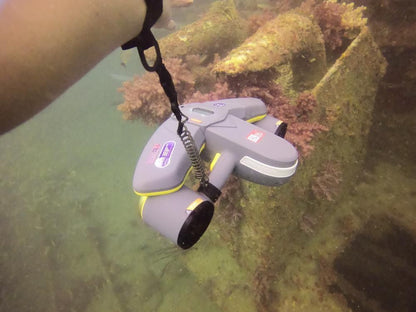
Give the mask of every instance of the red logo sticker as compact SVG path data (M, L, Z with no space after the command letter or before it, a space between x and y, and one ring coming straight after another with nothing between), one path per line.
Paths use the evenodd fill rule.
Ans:
M161 146L160 144L154 144L150 153L148 156L146 163L149 164L153 164L156 159L158 153Z
M247 137L248 140L252 142L257 143L264 137L265 133L259 130L255 129L251 131Z

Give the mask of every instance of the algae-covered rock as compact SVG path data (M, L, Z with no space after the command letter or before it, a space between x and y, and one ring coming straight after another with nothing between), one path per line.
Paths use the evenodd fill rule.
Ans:
M271 189L245 182L245 192L247 199L243 202L246 219L241 228L241 238L244 243L241 249L241 259L252 270L263 264L255 258L258 254L269 260L269 265L275 273L276 278L284 272L286 265L290 264L294 255L307 244L309 236L318 231L320 226L334 211L328 210L329 202L335 201L340 194L348 194L358 180L366 154L367 137L371 124L371 118L378 84L385 71L386 63L371 35L366 28L352 43L312 91L318 102L314 118L325 124L329 130L316 136L313 142L315 149L300 165L292 181L283 187ZM313 187L320 181L321 193L314 192ZM281 294L284 289L275 289L272 282L270 288ZM279 300L273 299L270 305L280 305Z
M193 54L200 55L206 55L210 56L227 51L231 49L243 41L248 35L248 31L246 23L239 15L232 0L222 0L213 3L210 9L205 16L195 22L184 27L178 31L160 40L160 47L164 57L181 57Z
M228 286L232 287L230 281L236 280L231 273L238 271L246 286L245 294L236 292L232 295L240 295L246 302L249 295L254 303L257 311L279 311L281 308L287 310L290 303L292 311L305 310L314 310L307 304L296 306L296 301L291 297L286 297L285 287L289 285L295 289L302 289L303 279L292 272L286 272L286 267L292 266L293 259L308 243L311 236L318 231L322 223L334 213L329 204L335 202L341 194L346 194L357 182L366 153L367 139L378 84L385 71L386 63L367 28L363 27L362 31L330 69L312 91L316 98L317 104L312 119L318 121L328 127L328 131L318 135L313 139L314 151L300 163L296 174L288 184L278 188L267 187L248 182L243 182L243 198L235 198L236 202L241 205L244 216L236 226L224 228L224 224L214 221L206 235L210 244L203 245L205 255L214 255L218 248L228 248L227 261L222 259L220 264L215 256L202 263L200 258L189 255L185 260L192 271L201 278L201 283L209 285L212 289L228 280ZM322 308L336 311L345 311L344 307L334 300L328 292L327 298L315 310ZM200 275L198 268L208 264L214 268L221 268L221 276ZM236 311L224 303L229 300L226 294L222 297L217 294L214 299L221 304L224 311ZM310 296L315 290L303 290L302 296ZM328 290L320 289L321 293Z
M289 12L281 15L260 27L255 34L245 40L243 44L231 51L227 57L217 64L214 69L215 72L230 75L242 74L248 72L257 72L266 70L282 64L289 63L300 53L308 62L317 64L315 70L322 72L325 68L325 49L321 32L319 26L312 21L309 17L293 12Z

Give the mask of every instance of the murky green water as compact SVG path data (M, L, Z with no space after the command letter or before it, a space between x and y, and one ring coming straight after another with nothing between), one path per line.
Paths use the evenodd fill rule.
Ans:
M85 311L89 312L172 311L221 311L217 302L208 295L210 286L201 282L198 275L190 272L182 261L185 253L160 236L141 222L137 209L138 198L132 191L131 180L137 158L154 129L137 122L126 122L115 107L123 101L122 96L116 91L123 81L137 73L140 68L138 58L132 57L126 69L120 65L120 51L115 51L45 110L21 126L0 138L0 311L9 312ZM416 203L416 151L414 143L416 132L413 88L415 83L408 82L397 89L399 73L389 70L378 94L369 139L369 148L363 175L355 188L331 207L344 212L354 211L353 220L348 214L342 229L347 232L345 240L355 242L348 228L360 216L392 214L398 218L406 216L407 235L394 225L384 232L388 237L381 241L388 245L397 234L396 248L386 246L388 250L402 252L403 263L394 255L389 257L376 248L385 245L376 242L371 250L353 243L337 259L335 267L342 279L332 284L328 292L336 295L352 288L358 289L373 285L369 279L354 278L354 274L370 271L377 259L395 259L395 268L403 269L409 278L409 288L415 287L415 273L416 261L409 251L415 250L415 236L408 236L407 232L416 235L416 220L414 210ZM310 274L320 274L305 265L315 255L320 253L319 249L332 244L330 231L338 230L338 221L319 225L311 218L304 221L312 228L306 248L294 256L282 279L276 278L276 283L285 283L289 276L302 275L299 280ZM302 296L307 297L311 288L306 279L304 284L293 287L293 278L291 286L278 286L283 298ZM348 263L361 264L351 261L364 250L369 253L368 258L374 260L366 267L349 271ZM350 309L361 311L354 301L355 289L346 295ZM371 294L361 289L363 293L382 302L382 292L375 288ZM383 226L383 217L377 217L369 223L373 228ZM206 241L194 249L203 256L210 241ZM207 267L201 271L215 271L221 279L221 267ZM312 307L291 307L288 311L311 311ZM390 290L391 298L399 298L404 291ZM399 245L402 237L408 238L408 245ZM393 60L393 51L382 51ZM364 231L360 235L366 239L372 235ZM325 269L325 263L320 263L320 271ZM390 263L386 264L381 270L388 270ZM320 311L318 302L313 308Z
M159 237L138 220L137 197L132 191L131 180L137 157L154 129L142 125L138 122L125 122L115 107L123 100L116 90L121 83L116 75L130 75L139 68L138 60L132 59L127 70L120 66L120 51L115 51L86 76L40 114L15 130L1 137L0 148L1 204L0 307L2 311L176 311L171 307L181 305L184 311L192 311L203 302L204 311L216 311L213 306L199 289L193 278L174 256L181 252Z

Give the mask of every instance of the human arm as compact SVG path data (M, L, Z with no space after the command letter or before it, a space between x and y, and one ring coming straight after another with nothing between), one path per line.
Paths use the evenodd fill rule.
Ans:
M49 104L64 91L86 73L103 58L116 48L136 35L140 32L146 12L146 6L144 0L126 0L122 1L100 0L4 0L0 7L0 133L6 132L30 118Z

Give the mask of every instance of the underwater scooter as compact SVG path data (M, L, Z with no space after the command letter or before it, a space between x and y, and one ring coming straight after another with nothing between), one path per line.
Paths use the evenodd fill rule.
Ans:
M172 116L157 129L145 147L136 166L133 182L133 187L136 193L141 196L140 209L143 220L185 250L195 244L206 230L213 216L215 202L221 194L220 190L231 173L253 182L273 186L283 184L296 172L298 154L290 143L283 139L287 125L279 120L267 115L265 105L261 100L253 98L240 98L183 105L179 106L177 94L171 75L163 63L159 45L152 33L151 28L161 15L163 9L162 0L145 0L147 8L144 24L138 35L121 46L123 50L136 48L143 66L147 71L157 73L162 87L171 104ZM185 178L193 167L196 175L200 182L199 188L196 192L184 186ZM152 65L148 63L144 50L154 48L156 57ZM211 172L208 178L201 162L201 158L211 162L210 166Z
M285 183L296 171L298 155L296 150L284 137L287 124L267 114L265 105L261 100L254 98L236 98L209 102L180 105L181 110L188 118L185 124L189 130L196 151L200 151L200 155L192 155L177 133L177 121L173 115L158 128L147 143L136 165L133 182L134 191L141 196L139 207L143 220L152 227L182 248L187 249L196 243L208 227L214 212L214 203L220 195L222 188L230 174L263 185L276 186ZM198 157L210 162L209 180L202 181L198 191L194 191L183 185L192 167L192 158Z

